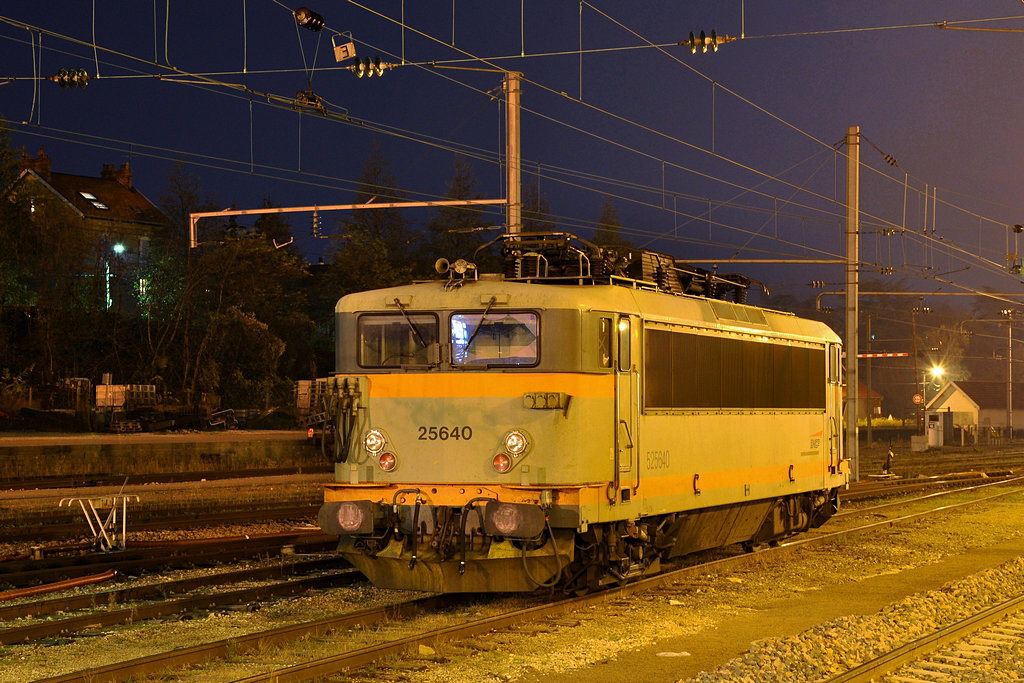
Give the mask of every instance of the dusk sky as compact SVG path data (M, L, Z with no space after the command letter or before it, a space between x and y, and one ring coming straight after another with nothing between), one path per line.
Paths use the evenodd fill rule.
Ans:
M350 203L369 148L377 141L408 199L442 199L458 153L471 161L481 197L502 198L503 109L489 93L501 86L500 68L523 71L523 182L539 188L561 229L590 234L609 195L632 242L684 258L842 258L845 167L841 142L851 124L862 131L862 278L905 278L924 290L990 287L1024 293L1020 278L1006 273L1007 254L1016 251L1011 225L1023 222L1024 112L1024 6L1018 1L797 2L793 1L659 2L328 2L305 5L325 18L323 32L297 28L292 13L299 5L271 1L115 3L48 3L8 0L0 11L0 84L0 113L10 124L14 144L34 155L43 144L57 171L97 176L103 164L131 161L138 189L158 203L174 160L182 160L220 207L257 207L265 197L280 205ZM806 298L812 278L842 282L841 266L723 265L725 272L748 272L778 291ZM332 40L344 41L354 39L359 55L399 65L380 76L360 79L333 58ZM738 38L705 55L675 44L702 30ZM314 259L330 247L310 234L308 214L290 219L304 253ZM62 69L85 69L92 78L85 89L64 89L46 79ZM325 112L293 108L295 93L310 90L322 99ZM423 223L431 213L410 211L409 219ZM431 63L494 71L437 69ZM339 216L324 217L328 232Z

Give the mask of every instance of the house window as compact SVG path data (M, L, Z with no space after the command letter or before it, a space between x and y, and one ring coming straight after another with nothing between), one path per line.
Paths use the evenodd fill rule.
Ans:
M94 207L103 210L109 210L109 207L98 199L94 194L86 191L79 191L80 196L81 196L87 200L89 200Z

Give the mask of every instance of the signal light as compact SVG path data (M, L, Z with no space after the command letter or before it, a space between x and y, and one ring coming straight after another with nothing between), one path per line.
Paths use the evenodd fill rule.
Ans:
M318 32L322 30L325 24L325 21L323 16L305 7L300 7L293 12L297 24L313 32Z
M354 72L358 78L366 77L371 77L375 75L382 76L384 70L393 68L393 64L382 62L380 56L372 58L367 57L361 60L357 57L354 61L348 68Z
M498 473L504 473L508 471L512 464L512 460L510 456L503 452L495 455L492 460L492 466Z
M378 464L383 471L390 472L395 469L397 462L396 456L392 453L388 452L382 452L378 459Z
M85 88L90 78L87 72L83 69L61 69L56 76L49 77L49 80L55 82L62 88Z

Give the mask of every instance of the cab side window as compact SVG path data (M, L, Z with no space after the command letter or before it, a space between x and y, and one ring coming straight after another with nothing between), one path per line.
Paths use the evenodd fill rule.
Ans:
M618 322L617 328L618 334L618 369L623 372L629 371L631 366L630 359L630 330L631 332L630 320L628 316L620 316Z
M609 317L601 317L599 320L598 337L598 360L600 367L607 368L612 368L612 319Z

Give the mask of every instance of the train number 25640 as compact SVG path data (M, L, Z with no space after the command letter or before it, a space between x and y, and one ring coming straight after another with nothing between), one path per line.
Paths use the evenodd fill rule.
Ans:
M473 432L472 428L468 426L421 426L417 427L419 432L418 440L445 440L454 439L459 440L463 439L468 440L472 438Z

